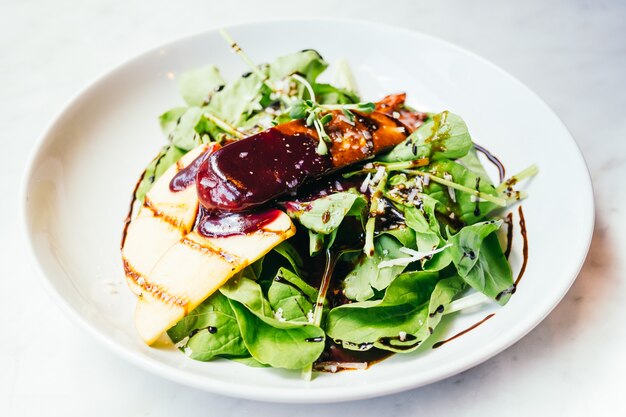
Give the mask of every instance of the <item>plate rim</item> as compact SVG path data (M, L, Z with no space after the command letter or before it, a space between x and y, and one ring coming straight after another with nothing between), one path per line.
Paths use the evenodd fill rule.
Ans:
M333 23L368 26L377 30L392 31L402 35L417 36L442 45L478 60L516 84L541 103L567 133L577 152L585 169L586 188L591 198L586 207L589 216L582 234L585 244L573 274L559 296L554 299L550 308L533 317L528 327L503 343L487 344L480 352L465 356L460 360L450 362L428 377L420 379L405 377L374 384L342 387L325 387L309 390L305 387L288 397L280 394L281 389L256 386L252 389L241 391L239 384L188 374L184 371L127 349L93 326L54 288L36 254L28 218L28 193L35 167L34 163L39 157L45 144L49 141L55 128L75 103L105 80L127 67L162 49L216 32L220 27L215 26L183 35L149 48L105 69L99 75L72 94L49 121L31 147L22 172L19 193L18 214L23 246L26 250L28 261L48 295L60 309L89 334L117 355L138 367L156 375L184 385L226 396L266 402L295 403L327 403L348 401L383 396L413 389L445 379L485 362L519 341L542 322L563 299L579 275L588 255L592 241L595 224L595 202L593 184L588 165L582 152L572 133L561 119L541 97L520 80L491 61L465 48L433 35L412 29L362 19L332 18L298 18L261 19L244 21L223 27L227 29L235 29L261 25L300 22Z

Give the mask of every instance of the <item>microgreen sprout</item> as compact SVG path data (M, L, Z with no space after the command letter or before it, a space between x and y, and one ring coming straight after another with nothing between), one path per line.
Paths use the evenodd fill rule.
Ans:
M245 137L245 134L239 130L223 120L210 113L206 112L203 115L203 116L225 132L234 137L238 139L241 139Z
M332 120L333 116L328 112L333 111L341 110L348 119L350 123L354 123L355 117L353 110L368 114L375 110L375 104L370 102L368 103L362 103L339 105L326 105L317 103L314 90L310 83L305 78L298 74L292 74L291 77L299 83L302 84L308 93L310 98L297 100L293 103L290 109L289 114L292 119L305 119L307 126L313 126L316 130L320 139L316 150L318 154L323 155L328 154L328 148L326 143L331 142L331 138L326 132L324 127Z
M268 88L273 91L277 91L275 87L268 79L268 75L260 70L258 66L254 63L238 44L230 35L230 34L223 29L219 29L220 34L228 43L233 51L242 58L242 59L248 66L253 73L257 75Z

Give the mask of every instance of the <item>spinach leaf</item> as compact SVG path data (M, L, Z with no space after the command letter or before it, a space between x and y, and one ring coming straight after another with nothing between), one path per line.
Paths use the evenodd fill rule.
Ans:
M297 274L301 274L301 270L304 264L302 259L300 255L296 249L287 241L280 242L280 244L273 248L273 251L279 254L288 261L292 268L291 270Z
M217 67L213 65L209 65L201 68L196 69L183 73L180 77L178 84L180 94L189 106L201 106L207 103L212 95L218 87L225 83Z
M464 156L473 145L466 125L462 118L456 114L445 111L431 117L404 141L392 149L387 155L383 156L382 160L389 162L406 161L422 158L428 158L433 161L445 159L456 159Z
M338 228L345 216L351 213L360 213L366 204L365 199L359 194L347 191L335 193L317 199L310 202L297 204L298 210L287 210L290 217L298 219L303 226L312 231L319 234L328 235Z
M448 240L454 244L449 250L459 274L470 286L502 304L506 303L514 289L512 273L510 266L504 255L496 234L494 233L501 226L502 222L492 220L465 227Z
M317 296L317 291L298 276L287 269L281 268L278 272L276 277L272 282L268 291L268 299L272 309L280 315L286 321L308 322L313 310L313 305Z
M462 191L450 190L445 186L431 181L428 186L424 190L428 195L441 203L437 208L438 211L447 216L453 213L457 219L467 224L473 224L481 220L488 214L499 206L489 201L477 201L474 195ZM461 165L455 162L447 160L440 160L432 163L423 170L439 177L451 176L453 182L467 187L473 189L477 189L482 193L497 196L499 195L492 184L483 182L480 177ZM450 196L454 194L454 199Z
M492 181L480 160L478 156L476 148L473 145L466 155L456 161L462 165L470 171L481 178L481 183L486 184L493 185Z
M268 300L264 297L261 287L255 282L246 278L234 277L225 285L220 288L220 292L229 298L231 306L235 313L240 331L245 345L253 358L262 363L279 368L298 369L310 364L317 359L324 349L325 334L322 329L314 325L293 323L278 320Z
M438 274L420 271L402 274L396 277L388 287L382 300L372 301L365 301L342 305L331 310L328 315L326 324L327 334L336 341L341 340L344 347L353 350L359 349L364 350L374 347L391 350L396 350L392 345L388 346L390 338L398 338L401 334L414 336L418 334L426 322L428 314L428 302L438 279Z
M401 226L396 228L384 230L380 232L381 235L385 234L386 235L392 236L398 240L403 246L411 248L416 248L416 239L415 232L409 227Z
M178 343L189 337L188 341L181 347L192 359L207 361L219 356L224 357L239 357L249 355L242 339L235 315L227 298L218 291L206 300L167 332L174 343Z
M396 266L384 268L378 268L380 262L405 256L398 250L403 246L394 238L387 235L381 235L374 241L375 251L373 257L368 257L363 254L359 257L359 261L355 267L346 277L344 281L344 293L348 299L359 301L364 301L370 299L375 295L374 290L383 291L405 268L405 266Z
M388 288L383 299L379 301L368 301L343 305L332 310L329 314L327 322L327 334L335 340L341 340L345 348L364 350L375 347L396 352L407 352L415 349L428 338L440 321L443 313L451 301L464 287L464 281L456 275L448 278L438 280L438 274L421 271L414 271L399 275Z

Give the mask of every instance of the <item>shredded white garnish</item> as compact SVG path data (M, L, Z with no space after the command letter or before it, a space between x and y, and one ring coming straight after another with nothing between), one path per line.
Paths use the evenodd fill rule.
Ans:
M456 197L454 188L448 187L448 193L450 197L453 202L456 202ZM452 182L454 180L453 179L452 175L446 172L442 175L444 179Z
M448 244L440 248L431 251L423 252L418 251L405 247L400 248L399 251L412 256L405 258L398 258L380 262L378 265L378 268L382 268L396 266L405 266L413 262L415 262L440 252L453 245L452 244Z
M368 173L365 179L361 185L359 190L360 190L361 193L365 193L367 190L369 186L371 178L371 173Z
M413 204L414 200L418 193L418 189L416 188L412 188L407 197L407 204L409 205Z
M470 197L470 201L473 202L484 202L489 201L475 195L471 195Z
M492 300L484 294L479 292L474 293L459 299L452 301L446 309L445 314L453 313L458 311L474 309L481 306L486 303L492 302Z
M428 175L424 175L423 177L422 175L423 181L423 186L428 186L430 182L430 176Z
M309 310L307 314L307 320L309 323L313 323L314 321L314 314L312 310Z
M316 370L324 371L334 373L341 369L358 370L363 370L367 369L367 362L321 362L315 365Z
M406 341L406 339L407 333L403 331L400 331L398 336L400 341L402 342Z
M184 349L184 354L187 356L191 356L193 352L192 349L187 346Z
M283 309L279 307L275 313L275 317L278 321L285 322L286 320L283 316Z
M385 173L385 167L383 166L379 166L377 169L375 176L372 179L371 183L374 185L378 184L383 177Z
M189 340L189 336L187 336L181 340L177 343L175 345L176 348L180 348L186 345Z

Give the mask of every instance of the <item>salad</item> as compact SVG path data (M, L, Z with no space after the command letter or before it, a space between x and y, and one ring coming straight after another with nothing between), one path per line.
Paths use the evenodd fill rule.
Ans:
M539 172L534 165L507 179L497 158L473 142L463 118L451 112L425 113L409 107L405 94L392 94L372 102L362 100L347 62L337 62L332 84L318 79L329 65L316 50L305 50L277 58L269 64L256 65L228 34L222 33L233 49L246 62L251 71L228 82L212 64L180 75L178 82L185 104L167 111L158 118L168 142L147 166L135 188L121 244L124 269L129 287L137 296L135 322L139 334L148 345L167 337L190 358L203 362L222 357L254 366L301 369L307 379L314 372L364 368L394 353L410 353L428 340L443 316L482 303L506 304L518 285L508 261L511 226L506 227L505 209L526 196L516 185ZM499 166L500 178L494 183L480 160L479 151Z

